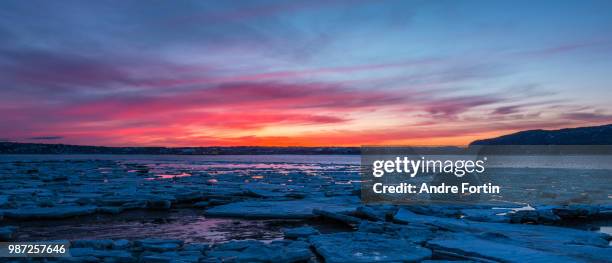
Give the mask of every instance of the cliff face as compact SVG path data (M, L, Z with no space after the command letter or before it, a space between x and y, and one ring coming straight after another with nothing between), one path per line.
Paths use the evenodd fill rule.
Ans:
M612 124L609 125L586 127L559 129L561 130L533 130L523 131L494 138L473 141L470 145L612 145Z

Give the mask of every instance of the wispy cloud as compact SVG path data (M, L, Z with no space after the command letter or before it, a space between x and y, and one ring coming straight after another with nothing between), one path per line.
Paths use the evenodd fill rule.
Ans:
M601 113L591 112L576 112L574 113L566 113L562 115L562 117L568 119L572 120L587 121L592 121L603 122L612 123L612 114Z
M609 34L612 23L610 16L599 16L593 19L566 19L570 17L591 17L612 7L609 3L571 3L555 9L539 4L507 6L497 2L440 3L400 1L344 1L250 2L246 3L186 1L171 5L152 5L139 1L126 2L120 6L106 2L68 4L42 1L35 8L20 2L6 2L0 12L0 135L5 139L110 145L353 145L386 143L465 144L476 138L524 129L599 124L612 121L606 83L612 81L607 69L611 67ZM477 12L488 7L500 13Z

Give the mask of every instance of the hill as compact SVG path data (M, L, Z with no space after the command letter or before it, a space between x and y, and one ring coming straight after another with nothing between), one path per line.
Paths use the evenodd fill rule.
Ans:
M473 141L470 145L612 145L612 124L608 124L608 125L585 127L558 129L560 130L531 130L523 131L494 138Z

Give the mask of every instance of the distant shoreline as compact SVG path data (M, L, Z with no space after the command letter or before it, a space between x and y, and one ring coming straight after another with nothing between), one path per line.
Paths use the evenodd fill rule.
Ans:
M90 146L59 144L6 142L0 142L0 154L120 154L133 155L137 154L146 155L360 155L362 147L341 147L325 146L321 147L293 146L217 146L195 147L124 147ZM465 146L467 147L478 146L513 146L521 145L528 146L561 145L565 146L578 145L589 145L593 146L612 145L612 124L607 125L561 129L557 130L533 130L523 131L494 138L477 140ZM414 146L418 148L441 148L445 150L452 148L460 149L465 147L451 146ZM609 147L604 149L607 155L609 152Z
M127 155L269 155L276 154L281 155L285 154L302 155L360 155L360 147L290 147L256 146L234 146L222 147L218 146L200 147L118 147L96 146L89 146L58 144L26 143L6 142L0 142L0 154L104 154Z

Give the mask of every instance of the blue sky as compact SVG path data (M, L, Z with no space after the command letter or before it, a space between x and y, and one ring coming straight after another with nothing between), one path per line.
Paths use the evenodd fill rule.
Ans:
M612 35L612 1L178 1L2 1L0 12L0 140L107 145L265 145L466 144L475 139L526 129L568 127L611 123Z

